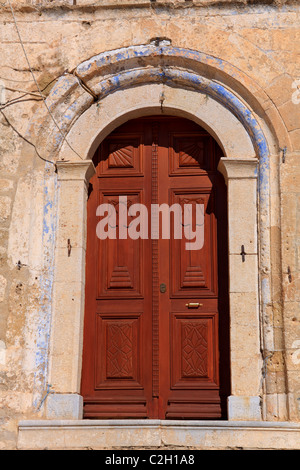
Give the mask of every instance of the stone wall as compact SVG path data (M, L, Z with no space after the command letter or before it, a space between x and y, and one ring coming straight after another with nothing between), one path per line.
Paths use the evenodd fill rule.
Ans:
M271 289L262 326L267 330L267 340L262 350L262 370L260 379L264 381L265 405L265 420L300 421L300 380L299 239L300 181L299 176L300 134L300 8L297 1L273 1L221 0L184 1L108 0L96 2L77 0L62 2L12 2L14 18L8 1L2 2L0 13L1 62L0 67L0 306L0 448L15 448L18 420L28 418L43 417L43 399L50 390L48 380L51 321L51 275L48 284L44 285L45 271L50 273L53 253L46 248L54 244L55 220L48 209L54 202L46 197L55 184L53 165L44 162L45 154L39 154L39 144L30 125L44 105L33 78L32 71L45 99L60 76L71 73L82 62L99 53L125 47L149 44L155 37L166 38L175 47L199 51L219 61L220 67L211 78L222 81L222 70L232 70L232 84L251 106L255 101L257 117L267 123L275 143L270 161L271 181L270 203L271 211ZM28 60L20 44L21 36ZM40 239L47 239L47 243L41 245ZM49 189L41 193L41 187ZM40 206L41 212L34 210Z

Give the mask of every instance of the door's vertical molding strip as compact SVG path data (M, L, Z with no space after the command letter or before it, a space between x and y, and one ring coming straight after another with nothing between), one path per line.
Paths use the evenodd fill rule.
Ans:
M158 217L152 216L153 226L151 226L152 234L152 272L153 270L152 279L152 360L153 358L152 367L152 393L153 397L159 397L159 269L158 250L159 224ZM152 126L152 168L151 191L151 200L152 206L157 208L158 200L158 123L154 122Z

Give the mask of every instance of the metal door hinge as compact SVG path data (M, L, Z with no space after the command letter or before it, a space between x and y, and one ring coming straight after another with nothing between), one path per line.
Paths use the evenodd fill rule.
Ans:
M247 253L245 252L244 245L241 246L241 251L240 255L242 256L242 262L243 262L245 261L245 257Z
M280 149L282 152L282 162L285 163L286 155L287 151L287 147L282 148L284 149Z

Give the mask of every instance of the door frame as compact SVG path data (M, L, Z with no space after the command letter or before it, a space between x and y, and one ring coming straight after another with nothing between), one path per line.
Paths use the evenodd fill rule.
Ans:
M277 145L271 131L264 120L260 119L237 91L231 91L230 82L227 88L209 78L201 76L193 65L202 60L198 52L189 51L188 69L173 68L162 80L161 68L144 69L142 74L130 73L130 66L124 75L124 82L117 87L115 81L108 80L99 102L94 104L90 95L84 93L76 81L67 77L62 78L50 93L48 100L64 122L68 133L66 141L53 126L53 142L44 143L41 135L40 147L45 147L45 156L54 155L59 158L56 163L58 192L55 185L47 195L49 216L49 200L53 202L52 210L57 222L47 239L48 254L55 255L52 272L45 272L44 277L52 291L48 310L51 316L50 348L47 358L43 358L47 363L45 380L52 385L52 393L48 396L43 411L47 417L51 417L51 410L55 409L55 416L63 418L71 417L78 419L82 418L80 388L84 294L84 281L86 216L86 205L88 181L94 171L91 157L99 144L111 131L127 120L142 116L164 113L188 118L204 127L218 142L224 153L219 169L223 174L228 187L229 258L230 282L231 395L228 399L228 419L260 420L265 417L261 396L266 400L263 370L264 351L271 347L270 326L266 329L264 321L270 301L271 278L270 261L270 209L269 204L270 182L270 148L276 156ZM62 97L73 93L72 117L65 110ZM170 48L167 53L174 56L174 61L183 57L184 50ZM105 64L123 59L113 50L105 59ZM163 50L151 44L146 52L150 57L154 52L158 58ZM95 57L77 69L86 74ZM246 249L246 263L240 264L242 244ZM103 62L97 60L94 70L101 75ZM45 189L50 188L49 179L45 178ZM136 52L128 48L128 56ZM235 231L237 222L241 230ZM71 246L72 256L68 255ZM48 115L42 121L47 122Z
M209 108L212 112L210 116L216 116L221 110L227 114L233 128L240 133L231 138L231 147L225 147L225 157L220 160L219 169L223 174L228 188L229 261L230 279L230 341L231 395L228 399L228 419L261 419L260 388L261 370L258 283L257 220L257 159L249 137L238 120L212 99ZM57 162L57 170L59 186L58 207L58 224L55 263L54 294L54 316L52 324L52 333L50 375L50 381L55 391L68 396L70 407L79 410L77 418L83 416L80 406L81 398L79 394L80 387L82 344L82 330L84 311L85 254L86 232L86 206L88 182L95 169L92 160L68 161L61 160ZM184 112L174 104L183 102L183 95L187 103L195 99L194 92L179 89L171 95L167 113L191 117L190 108ZM135 116L156 113L161 109L143 108L145 93L142 86L139 90L134 90L135 99L140 98L140 108L136 108ZM207 115L206 107L198 99L197 116L193 116L194 120L203 126L208 127L204 120ZM95 119L96 109L91 107L81 122L85 129ZM119 125L120 119L110 117L103 127L105 133ZM229 150L235 149L237 140L241 145L244 139L244 147L238 149L244 158L237 158L236 154L231 157ZM65 332L68 324L70 341L66 352L65 337L61 335L62 325ZM242 243L246 248L246 256L247 262L243 263L240 251ZM62 395L54 394L49 397L48 402L63 400ZM123 91L129 100L133 99L132 90ZM122 122L133 116L124 110ZM66 301L66 290L72 293L72 301ZM72 246L70 257L66 245L68 238ZM112 112L112 103L108 96L107 104ZM120 113L120 106L115 103L115 112ZM218 120L216 119L213 134L217 131ZM248 332L249 325L254 334L249 337ZM242 379L247 369L247 383ZM205 113L200 122L201 107ZM158 96L160 91L156 87L155 92ZM223 128L218 134L222 134Z
M218 161L222 153L212 137L202 128L190 120L167 115L156 115L130 120L112 133L102 142L93 159L96 168L89 194L88 209L86 272L87 279L83 347L83 363L81 391L84 398L84 417L104 417L106 413L115 418L130 413L134 416L142 415L156 419L155 412L162 414L161 406L164 402L166 416L181 416L184 409L192 417L189 400L194 402L201 393L193 419L201 413L205 416L226 418L226 398L230 393L229 342L228 307L227 200L224 179L216 169ZM97 225L96 206L101 201L115 197L118 186L122 194L125 190L125 181L129 192L143 191L144 204L159 203L172 204L170 194L186 194L190 197L205 195L214 200L214 217L206 215L210 233L211 251L205 250L211 262L211 271L206 271L205 262L202 266L205 277L205 289L198 290L199 298L194 290L190 291L172 284L169 270L172 257L170 250L174 248L172 240L162 240L163 248L158 246L159 240L147 240L148 262L152 263L153 271L148 279L147 271L143 272L144 282L146 277L154 292L145 294L145 284L141 290L145 311L140 307L137 312L132 304L137 298L123 291L122 306L116 307L121 291L107 291L103 284L97 296L96 289L96 271L107 265L101 256L98 268L95 260L96 252L100 253L95 230ZM138 330L143 339L134 349L136 353L147 343L144 353L138 359L142 382L131 384L130 405L122 406L123 388L129 388L129 383L102 377L98 387L95 383L98 367L93 348L102 343L96 333L94 339L95 314L99 325L99 330L105 344L105 325L109 328L109 322L132 319L134 311ZM187 321L199 331L200 320L211 342L208 354L210 373L188 387L191 378L176 385L174 363L178 368L176 374L180 374L178 362L174 355L174 340L179 348L179 328L183 328ZM210 154L205 166L206 172L188 167L188 174L178 167L179 178L169 166L171 135L192 138L196 134L209 141L205 150ZM107 151L107 142L119 140L131 142L133 135L142 137L139 143L143 160L139 164L142 169L138 179L123 168L113 169L114 179L102 160ZM189 310L184 306L190 297L205 303L199 311ZM106 372L106 347L101 353L101 377ZM161 200L157 200L158 194L149 193L156 175ZM159 296L159 284L162 280L168 284L165 295ZM162 256L169 252L170 260L159 265ZM106 266L97 282L106 279ZM170 346L161 338L170 333ZM113 396L120 415L112 409ZM184 402L182 410L178 411L178 399ZM147 368L142 366L149 351ZM166 360L162 374L160 360ZM200 192L196 191L196 181L201 185ZM103 257L108 248L102 248ZM106 386L111 390L108 398ZM140 324L148 323L146 329ZM166 311L170 311L170 316L165 316ZM163 348L165 353L158 357ZM124 306L131 298L130 305ZM154 348L151 354L150 344ZM218 254L222 261L217 261ZM222 338L218 333L221 328ZM165 179L162 184L162 174ZM155 141L151 140L154 134ZM220 365L218 359L220 353Z

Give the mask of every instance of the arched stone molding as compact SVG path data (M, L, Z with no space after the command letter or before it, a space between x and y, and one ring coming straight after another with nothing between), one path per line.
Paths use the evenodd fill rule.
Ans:
M252 111L261 125L263 119L267 123L266 134L269 127L273 134L273 138L279 147L290 146L290 141L280 115L274 106L272 101L262 87L245 73L231 64L219 58L198 51L173 47L168 40L153 40L148 45L132 46L102 53L80 64L74 69L73 74L67 73L59 79L47 100L48 105L63 131L67 133L75 119L89 107L94 98L79 87L80 83L100 99L106 95L118 90L135 85L152 82L167 83L174 87L183 85L214 96L219 100L227 102L227 108L236 96L237 100L232 106L235 113L242 107L237 102L250 105ZM32 122L30 133L34 134L36 130L39 138L43 137L43 129L46 125L49 130L53 129L52 143L49 147L51 153L58 148L62 140L62 136L44 108L40 108ZM268 117L271 111L272 121Z
M181 116L196 122L207 130L217 141L223 150L226 156L233 158L256 157L256 153L249 135L242 124L230 111L215 100L196 91L183 88L174 88L161 84L144 84L143 86L129 88L109 94L102 100L100 105L92 104L73 125L67 137L68 143L77 150L82 159L92 159L95 151L103 139L116 128L128 120L144 115L165 114ZM60 160L78 159L77 155L73 153L68 144L64 142L59 153ZM163 104L160 103L163 96ZM222 112L222 119L219 118Z
M231 370L232 394L229 400L229 419L261 419L262 351L273 348L269 342L270 332L264 330L266 309L271 303L270 272L270 192L269 165L270 151L276 150L276 140L266 125L237 93L215 80L199 74L203 57L200 53L153 46L142 46L100 55L77 68L78 77L67 75L59 80L46 101L52 116L45 116L44 110L36 115L35 122L40 120L39 147L44 149L48 158L56 158L59 185L53 292L49 382L56 393L49 396L47 402L47 417L80 417L80 378L82 333L84 308L84 273L87 182L93 171L91 158L100 141L115 128L127 120L140 116L161 113L179 115L193 120L207 129L221 145L225 156L219 167L228 184L229 198L228 205L229 227L231 338ZM246 262L242 263L240 253L241 244L246 247ZM50 137L43 137L44 125L49 125ZM90 92L91 88L100 99L96 102ZM72 253L66 248L69 239ZM210 66L210 73L216 63Z

